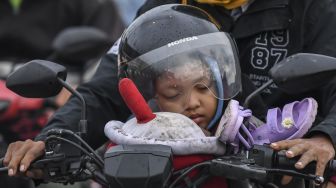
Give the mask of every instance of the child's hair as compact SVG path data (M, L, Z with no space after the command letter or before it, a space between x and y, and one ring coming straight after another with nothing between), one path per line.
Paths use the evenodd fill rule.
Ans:
M213 71L211 71L209 66L205 61L203 57L203 56L198 53L191 53L181 56L176 56L166 59L162 62L158 63L157 66L162 71L154 71L157 73L154 75L154 80L164 73L167 72L176 71L174 70L182 68L180 69L186 70L186 68L196 67L202 67L203 72L207 72L207 75L214 79L211 73Z
M204 55L197 52L194 52L181 55L169 57L163 60L145 68L139 73L131 72L137 76L137 77L134 81L139 88L140 91L146 100L152 99L155 95L155 88L154 88L156 80L163 74L169 72L174 72L178 69L189 70L192 66L196 67L197 66L202 67L202 73L207 75L210 80L215 81L215 78L209 65L206 60ZM199 73L194 73L197 74Z

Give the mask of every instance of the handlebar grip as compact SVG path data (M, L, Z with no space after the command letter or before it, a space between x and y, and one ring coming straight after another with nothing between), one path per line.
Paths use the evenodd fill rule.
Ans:
M0 158L0 168L6 167L5 166L3 163L4 157Z
M304 169L300 170L296 169L294 165L299 160L300 156L292 158L287 158L285 154L285 151L280 151L279 153L278 151L276 158L274 162L274 166L272 167L283 169L288 169L293 170L304 173L309 174L315 174L316 168L316 161L310 162ZM324 176L329 177L335 175L336 175L336 160L330 160L327 164L325 170Z
M8 167L5 167L5 165L3 163L4 158L0 158L0 173L5 172L6 172L8 171Z

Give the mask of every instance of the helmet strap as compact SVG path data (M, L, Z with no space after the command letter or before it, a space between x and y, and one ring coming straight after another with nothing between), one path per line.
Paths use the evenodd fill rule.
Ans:
M209 130L214 127L214 126L216 123L220 118L222 114L224 103L223 98L224 100L224 90L221 76L218 65L212 58L206 57L207 62L209 62L210 68L214 74L216 81L217 88L218 92L218 100L217 109L214 117L211 121L207 127L208 131Z

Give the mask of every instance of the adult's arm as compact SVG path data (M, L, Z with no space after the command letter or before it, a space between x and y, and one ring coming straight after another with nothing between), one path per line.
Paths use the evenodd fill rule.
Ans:
M322 176L324 171L326 163L335 156L336 132L336 96L335 98L336 90L336 81L331 81L328 85L318 89L316 97L319 105L318 114L322 121L321 121L309 131L307 135L308 139L301 139L281 141L275 144L271 145L274 149L288 149L287 154L286 152L287 157L293 157L301 154L301 157L295 166L300 169L310 162L315 160L317 161L316 174ZM336 1L332 0L326 0L316 1L312 0L310 5L303 15L304 19L303 30L304 48L303 52L321 54L336 57L336 33L333 31L336 26Z
M308 12L307 13L306 28L304 35L306 47L305 52L312 53L322 54L334 57L336 57L336 33L334 29L336 26L336 1L325 0L321 1L313 1ZM319 104L319 114L324 118L322 122L312 128L309 132L308 136L321 133L328 136L331 139L334 146L336 145L336 81L331 81L328 85L323 87L318 90L318 94L317 96Z

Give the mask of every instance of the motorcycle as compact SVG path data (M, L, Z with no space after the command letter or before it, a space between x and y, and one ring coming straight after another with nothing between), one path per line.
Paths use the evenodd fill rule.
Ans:
M12 72L19 68L23 64L15 61L1 61L0 64L1 69L0 74L0 125L1 123L0 131L5 138L5 142L12 142L18 140L24 140L34 138L40 131L46 123L50 114L65 102L67 94L63 92L63 95L59 95L56 99L52 98L47 99L37 98L39 99L25 98L20 96L7 89L5 85L6 77ZM60 33L55 39L52 44L53 53L46 59L65 65L69 71L70 81L72 86L82 83L85 71L90 66L94 66L96 63L98 58L106 52L112 43L106 34L97 29L89 27L76 27L72 28L69 28Z
M271 186L272 188L275 175L287 175L313 181L318 184L323 183L326 178L336 174L336 160L329 161L325 171L324 177L314 175L316 163L312 162L302 170L298 170L293 167L298 158L289 159L285 156L284 151L275 152L266 145L255 145L250 149L242 150L235 154L229 153L188 167L175 173L173 167L173 155L172 148L166 145L121 145L113 147L104 152L104 158L98 155L83 139L87 129L86 107L84 98L66 82L66 69L62 66L48 61L34 60L24 65L9 76L7 80L7 87L19 95L27 97L49 97L55 95L64 87L81 100L82 104L82 111L77 132L61 129L53 129L48 131L48 136L45 141L46 145L45 155L31 164L30 169L43 169L45 182L70 183L92 179L106 187L167 187L171 188L180 186L180 182L193 170L202 168L205 176L219 176L234 180L244 180L248 181L247 187ZM281 90L291 93L304 92L324 85L336 74L336 58L314 54L297 54L287 58L273 67L270 71L271 80L253 93L247 98L244 104L248 106L250 99L274 82ZM9 168L1 167L0 172L6 172ZM296 87L300 85L305 87Z

